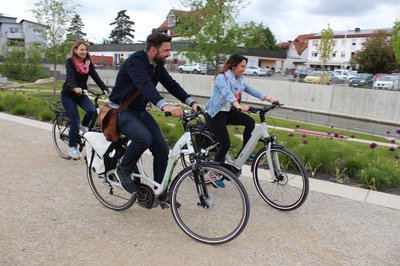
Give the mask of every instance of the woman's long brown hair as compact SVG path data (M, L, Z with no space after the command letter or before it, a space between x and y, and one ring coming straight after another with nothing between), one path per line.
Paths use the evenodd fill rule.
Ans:
M88 48L88 46L86 42L82 41L76 41L72 47L70 53L70 57L72 58L77 57L77 56L74 51L76 49L82 44L86 46L87 50ZM89 51L88 51L86 56L84 60L91 60L90 56Z
M248 60L248 59L242 55L238 54L232 54L227 61L219 72L219 73L223 73L227 71L229 69L231 69L236 66L244 60L245 60L247 64Z

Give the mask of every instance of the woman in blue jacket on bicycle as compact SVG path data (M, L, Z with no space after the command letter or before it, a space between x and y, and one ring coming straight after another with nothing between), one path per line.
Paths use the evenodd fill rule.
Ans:
M87 133L89 123L97 111L94 105L83 91L88 89L87 82L89 75L104 92L108 93L109 91L107 87L101 79L96 71L92 62L91 61L87 46L84 41L77 41L72 47L70 56L66 61L66 79L63 85L61 95L61 100L67 115L71 121L69 135L69 154L73 160L80 159L80 154L77 145L77 141L79 130ZM86 113L81 124L77 106L79 105Z
M263 101L274 102L279 100L267 96L263 93L249 86L245 81L243 76L248 60L247 58L239 54L233 54L227 61L216 77L215 79L213 92L211 97L205 106L207 111L204 117L209 128L219 142L219 148L215 156L215 162L225 162L225 156L229 149L231 144L227 128L227 125L241 125L246 126L243 135L243 148L251 137L251 133L255 127L255 120L245 113L250 108L246 105L241 103L242 93L245 92ZM218 180L217 186L223 186L222 180Z

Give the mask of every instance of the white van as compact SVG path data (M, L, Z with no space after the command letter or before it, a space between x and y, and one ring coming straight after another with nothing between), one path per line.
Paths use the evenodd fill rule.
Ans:
M348 80L354 77L356 73L355 71L351 71L346 69L337 69L333 71L333 74L339 78L340 79L344 80Z

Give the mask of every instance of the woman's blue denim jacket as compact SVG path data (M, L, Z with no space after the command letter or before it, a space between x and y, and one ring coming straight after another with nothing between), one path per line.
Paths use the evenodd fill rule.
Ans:
M208 113L213 118L217 113L221 111L221 110L227 102L233 103L236 99L233 92L231 91L229 82L227 80L224 74L218 74L215 80L214 85L213 93L211 97L206 104L206 109ZM244 84L244 92L248 93L253 96L263 101L267 94L262 93L251 87L243 80Z

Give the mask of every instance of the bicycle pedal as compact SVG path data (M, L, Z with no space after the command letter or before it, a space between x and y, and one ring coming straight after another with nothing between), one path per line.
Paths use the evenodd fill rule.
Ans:
M169 208L169 204L165 202L161 201L160 202L160 207L163 209L168 209Z

